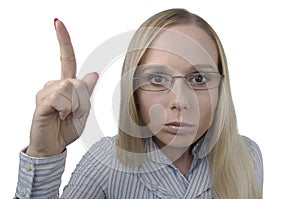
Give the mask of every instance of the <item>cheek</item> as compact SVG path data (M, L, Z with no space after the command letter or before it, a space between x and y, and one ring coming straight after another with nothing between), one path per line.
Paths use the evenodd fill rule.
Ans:
M199 116L199 122L202 127L203 125L209 127L212 122L214 118L214 113L217 105L218 99L218 94L217 90L211 90L209 91L208 91L204 94L198 96L198 109L200 113Z
M166 119L166 98L165 98L161 95L156 94L146 93L142 91L137 91L137 98L139 103L138 103L140 114L145 125L151 125L151 121L154 121L154 119L157 121L165 121Z

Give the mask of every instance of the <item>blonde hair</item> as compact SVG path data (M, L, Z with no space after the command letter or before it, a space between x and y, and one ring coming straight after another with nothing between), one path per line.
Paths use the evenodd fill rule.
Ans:
M238 132L235 111L230 90L229 77L226 58L222 45L217 35L207 22L198 16L183 9L171 9L159 13L151 17L142 24L135 34L130 44L125 58L122 72L121 89L121 98L119 122L119 131L116 143L118 160L126 164L131 164L142 160L136 158L136 154L140 154L144 153L143 134L139 125L143 125L138 109L134 95L133 84L133 72L138 65L147 48L161 30L169 26L179 24L194 24L205 30L209 34L216 44L218 52L218 66L220 73L225 76L220 85L220 94L218 104L213 123L214 129L213 140L217 140L208 156L211 176L212 194L214 199L258 199L262 198L262 190L260 190L257 179L255 174L253 161L245 144Z

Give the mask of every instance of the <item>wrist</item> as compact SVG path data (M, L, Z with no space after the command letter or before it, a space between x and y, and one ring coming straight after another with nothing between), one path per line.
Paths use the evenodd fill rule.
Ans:
M28 149L25 149L24 153L28 155L29 156L33 157L42 158L54 156L62 153L65 151L65 147L64 149L60 149L54 150L55 149L48 150L46 149L42 150L38 150L30 145L26 148Z

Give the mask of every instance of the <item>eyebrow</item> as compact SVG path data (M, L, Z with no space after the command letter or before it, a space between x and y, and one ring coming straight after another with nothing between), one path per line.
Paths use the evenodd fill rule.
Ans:
M197 64L193 65L189 65L188 68L189 66L188 70L194 70L202 72L218 72L213 65L209 64ZM160 69L162 73L163 72L168 72L172 71L172 68L169 68L168 66L157 64L151 64L149 65L144 65L144 67L140 68L139 71L142 72L140 71L146 72L150 71L154 69Z
M144 71L143 72L147 71L151 70L150 71L154 69L159 69L165 72L169 71L170 69L169 67L162 65L156 64L153 64L149 65L143 65L145 66L141 68L140 71Z
M194 65L190 66L194 68L198 71L209 72L218 72L214 66L210 64L196 64Z

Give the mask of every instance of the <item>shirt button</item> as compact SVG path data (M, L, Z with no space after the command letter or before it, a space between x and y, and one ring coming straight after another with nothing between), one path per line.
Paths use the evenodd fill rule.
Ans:
M25 196L27 192L25 188L23 187L21 188L20 189L20 194L23 196Z
M27 172L31 171L31 168L29 163L25 163L23 166L24 168Z

